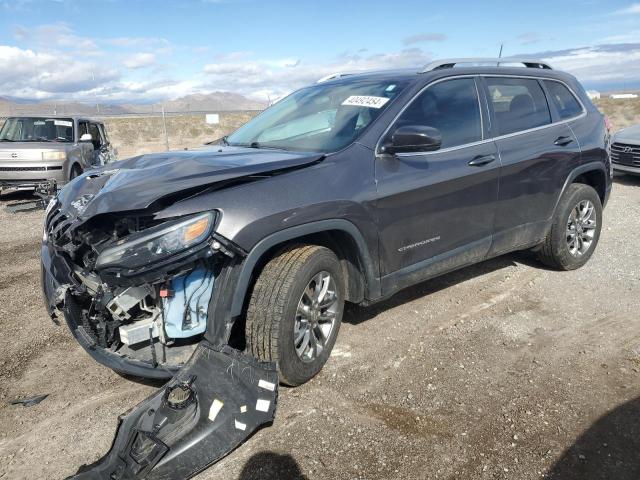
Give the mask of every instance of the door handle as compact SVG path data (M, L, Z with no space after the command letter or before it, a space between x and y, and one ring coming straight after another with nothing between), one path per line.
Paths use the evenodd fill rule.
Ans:
M490 163L496 160L494 155L487 155L485 156L478 156L471 160L468 164L470 166L482 166Z
M557 146L566 146L573 142L573 138L572 138L568 136L559 136L553 143Z

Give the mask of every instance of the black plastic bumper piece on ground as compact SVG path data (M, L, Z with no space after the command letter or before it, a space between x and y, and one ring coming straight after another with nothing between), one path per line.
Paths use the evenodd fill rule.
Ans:
M203 341L189 361L167 385L119 419L119 426L111 449L107 455L94 464L82 467L72 479L80 480L89 479L128 480L149 479L185 479L193 476L223 457L242 443L260 427L273 421L276 409L278 380L275 365L258 361L230 348L218 349Z

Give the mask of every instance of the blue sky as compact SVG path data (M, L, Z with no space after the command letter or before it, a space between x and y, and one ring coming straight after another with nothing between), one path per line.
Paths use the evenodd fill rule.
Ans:
M71 99L93 102L145 102L215 91L232 91L256 98L273 100L330 72L418 66L434 58L461 56L495 56L504 42L504 55L539 54L557 66L573 73L590 89L640 88L640 4L622 0L581 0L520 2L500 1L347 1L192 0L188 1L140 0L0 0L0 96L28 99Z

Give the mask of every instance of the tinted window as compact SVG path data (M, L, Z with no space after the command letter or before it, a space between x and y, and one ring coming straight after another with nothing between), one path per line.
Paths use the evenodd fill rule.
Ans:
M582 111L582 107L569 89L559 82L546 80L543 82L549 93L551 102L553 103L562 119L567 119L579 115Z
M429 87L412 102L399 118L395 127L414 125L428 126L438 129L442 136L442 148L454 147L482 140L482 125L476 86L473 78L464 78L441 82Z
M492 103L499 136L538 127L551 123L551 114L543 90L537 80L516 78L491 78L486 79L488 86L490 99Z

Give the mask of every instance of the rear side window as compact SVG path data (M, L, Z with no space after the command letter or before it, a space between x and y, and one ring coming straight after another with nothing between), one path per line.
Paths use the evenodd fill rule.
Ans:
M429 126L438 129L442 136L442 143L441 148L449 148L475 142L482 140L482 123L475 81L471 78L464 78L444 81L429 87L414 100L398 119L395 128L411 125Z
M559 82L548 80L543 80L545 86L549 92L550 100L553 103L562 119L566 119L574 117L582 113L583 110L580 104L571 91L565 86Z
M551 116L544 92L537 80L533 79L490 77L486 79L494 113L495 123L497 123L498 135L505 135L546 125L552 122Z

